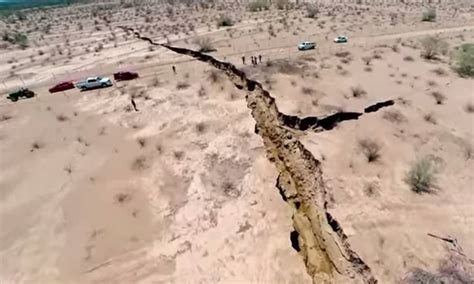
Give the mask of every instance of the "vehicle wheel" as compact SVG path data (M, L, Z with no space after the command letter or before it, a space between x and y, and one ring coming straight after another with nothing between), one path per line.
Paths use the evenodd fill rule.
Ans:
M10 98L11 101L14 102L18 101L18 98Z
M86 91L88 89L85 87L81 87L81 89L80 87L81 91Z
M104 88L108 86L108 84L104 83L100 86L102 86L102 88Z

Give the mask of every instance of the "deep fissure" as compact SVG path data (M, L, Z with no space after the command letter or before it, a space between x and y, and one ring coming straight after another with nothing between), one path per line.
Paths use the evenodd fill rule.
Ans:
M341 226L326 210L326 189L322 176L321 164L286 127L302 131L308 130L321 131L333 129L338 123L348 120L356 120L365 113L370 113L394 104L392 100L377 103L364 109L364 112L339 112L322 118L314 117L301 118L284 114L279 111L273 97L262 86L259 82L247 78L246 74L230 63L220 61L209 55L188 49L157 43L147 37L142 36L132 28L120 27L127 32L131 31L138 39L146 41L153 45L160 46L177 53L193 57L224 72L232 83L239 89L247 91L246 97L247 105L256 123L254 132L260 136L267 151L267 158L274 164L279 173L276 186L280 192L283 200L292 206L294 213L292 218L294 231L290 233L290 242L303 258L308 272L314 283L332 283L344 281L371 283L377 282L373 275L369 266L353 251Z

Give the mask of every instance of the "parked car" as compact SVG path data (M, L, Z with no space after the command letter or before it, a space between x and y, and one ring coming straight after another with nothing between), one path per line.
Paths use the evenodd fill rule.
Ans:
M114 74L114 78L116 81L131 80L135 79L139 77L138 73L129 71L121 71Z
M348 42L348 38L345 36L339 36L335 38L334 41L336 43L346 43Z
M13 102L15 102L22 98L31 98L35 96L36 94L32 91L28 89L24 88L20 88L19 90L13 93L10 93L7 97L7 99L9 99Z
M66 82L62 82L49 89L49 92L52 93L63 91L67 90L72 89L74 88L74 84L72 82L68 81Z
M97 76L98 77L90 77L85 80L76 83L76 87L83 91L98 88L103 88L107 87L112 86L112 82L109 78Z
M306 42L300 42L302 43L298 44L298 50L302 51L305 50L315 49L316 45L317 44L313 42L309 42L305 41Z

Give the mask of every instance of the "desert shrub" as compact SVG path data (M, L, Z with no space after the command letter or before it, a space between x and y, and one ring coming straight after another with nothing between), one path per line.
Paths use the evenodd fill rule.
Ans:
M306 95L311 95L316 91L313 88L309 87L302 87L302 93Z
M446 76L448 74L446 70L441 67L440 67L433 69L432 72L439 76Z
M254 12L262 11L264 10L268 10L270 5L269 6L269 2L266 0L257 0L250 2L247 7L249 11Z
M201 38L197 38L194 42L199 47L198 51L203 53L215 51L216 50L213 45L211 39L208 37L199 37Z
M474 111L474 104L472 103L467 103L465 107L465 111L469 113L473 113Z
M461 46L457 53L455 69L458 74L463 77L474 77L474 43L468 43L461 45Z
M376 181L371 181L373 182L369 182L364 185L364 192L367 196L371 197L379 195L380 187L379 183Z
M413 62L414 60L415 59L411 56L409 55L406 56L405 57L404 55L403 60L409 62Z
M366 72L372 72L372 67L368 66L365 66L363 70Z
M436 119L433 113L427 113L426 115L425 113L423 117L425 121L430 123L433 124L437 124Z
M427 10L423 12L422 17L422 21L431 22L435 22L437 17L436 10L433 8L428 8Z
M202 85L198 91L198 95L199 97L203 97L207 96L207 92L205 88L204 88Z
M176 88L179 90L186 89L191 86L190 85L188 82L187 82L178 82L176 86Z
M33 152L40 149L44 147L44 144L42 142L36 141L32 143L31 147L30 152Z
M336 57L343 58L350 56L352 54L348 51L338 51L340 52L336 52L335 55Z
M437 91L434 91L429 94L435 99L437 104L441 105L446 99L445 94L444 96L441 92Z
M435 163L433 159L429 157L425 157L416 161L412 166L407 174L406 178L406 182L410 185L411 190L417 193L428 193L432 192L435 185L436 180L437 168Z
M369 162L373 162L379 159L380 155L381 147L376 141L369 139L363 139L359 141L359 146L361 150L366 157L368 161Z
M63 114L60 114L56 116L57 121L63 122L69 120L69 118Z
M207 125L203 122L200 122L196 124L196 128L195 126L197 132L200 133L204 133L206 130L207 129Z
M147 160L148 159L144 156L137 156L132 163L132 167L131 165L132 170L137 171L142 171L149 167Z
M144 148L147 144L147 139L143 137L141 137L137 139L137 143L139 144L140 148Z
M309 4L306 8L307 12L307 17L310 18L316 18L316 17L319 12L319 10L317 6L313 4Z
M431 60L436 59L437 59L438 55L443 54L443 55L447 53L448 47L448 43L437 37L431 36L427 36L420 41L423 49L421 54L423 58Z
M384 112L382 117L387 120L394 123L401 123L407 121L406 117L399 111L397 110L390 110Z
M221 75L220 71L219 71L215 69L211 69L213 70L209 71L208 79L213 83L217 83L221 81L224 78Z
M233 22L232 18L226 15L222 15L218 18L217 22L217 26L220 27L224 27L233 26L234 23Z
M277 9L282 10L287 9L289 6L289 1L287 0L277 0L275 4L276 4Z
M373 57L367 56L363 57L362 56L362 60L367 66L371 64L372 58Z
M351 90L352 96L357 98L360 97L361 97L367 94L367 92L360 86L355 86L357 87L352 87Z
M14 32L12 33L5 31L2 36L2 40L18 46L23 49L29 46L28 43L28 37L24 34L20 32Z

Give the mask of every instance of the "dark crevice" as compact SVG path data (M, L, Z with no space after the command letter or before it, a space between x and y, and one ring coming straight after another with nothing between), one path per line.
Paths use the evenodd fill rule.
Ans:
M326 210L326 189L322 175L321 164L290 131L282 126L304 131L310 129L316 131L330 130L343 121L358 119L364 113L352 112L341 112L320 118L316 117L301 118L284 114L279 111L274 98L262 86L259 82L247 78L245 73L232 64L220 61L209 55L187 49L156 43L130 28L119 27L127 31L132 31L136 37L153 45L161 46L177 53L190 56L207 63L223 72L238 89L244 89L248 91L246 95L247 105L256 123L254 132L260 136L267 151L267 157L274 164L279 173L276 185L284 201L294 205L293 224L295 230L289 234L292 246L304 259L308 274L312 277L314 283L338 282L377 283L370 269L352 249L340 225ZM393 105L394 101L386 101L367 107L365 113L374 112L385 106Z
M301 250L299 243L299 233L295 230L293 230L290 234L290 238L291 244L293 248L294 249L298 252L302 251Z

